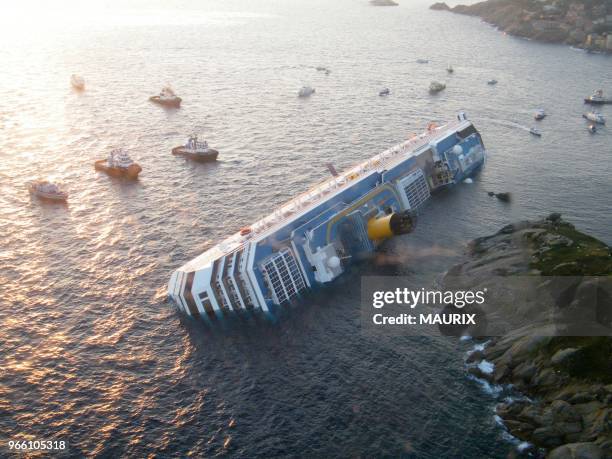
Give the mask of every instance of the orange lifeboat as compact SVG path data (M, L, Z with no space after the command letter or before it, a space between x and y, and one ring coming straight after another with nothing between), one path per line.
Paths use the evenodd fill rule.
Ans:
M241 228L239 233L240 233L241 236L245 236L251 233L252 231L250 227L244 227L242 228Z

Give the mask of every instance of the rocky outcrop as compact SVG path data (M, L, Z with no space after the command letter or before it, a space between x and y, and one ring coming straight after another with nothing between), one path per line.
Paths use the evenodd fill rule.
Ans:
M469 356L466 363L470 374L494 384L509 385L527 396L516 401L499 403L496 410L509 432L516 437L545 450L551 459L612 457L612 296L606 278L589 278L581 276L610 276L612 272L612 251L606 244L578 231L558 214L551 214L547 219L533 222L522 222L504 227L494 235L472 240L465 261L448 271L442 282L445 288L492 285L492 295L499 299L491 308L486 302L487 332L499 330L497 321L507 324L507 313L518 321L499 336L486 339L487 345ZM554 296L550 307L542 307L536 302L517 300L517 290L510 287L516 278L532 279L539 288L546 289ZM558 320L569 312L569 322L574 323L587 316L596 323L588 337L576 333L565 333ZM593 284L603 279L604 284Z
M370 4L374 6L396 6L399 4L391 0L370 0Z
M450 9L450 8L446 3L442 2L437 2L439 3L435 3L429 7L431 8L429 9L436 10L445 11L449 11Z
M520 0L488 0L468 5L458 5L451 9L444 3L436 3L429 8L436 10L448 10L456 13L479 17L488 23L511 35L552 43L565 43L577 46L604 51L612 51L606 48L605 40L599 43L589 41L588 35L595 32L602 33L601 27L606 28L606 6L604 0L595 0L585 5L578 3L565 2Z

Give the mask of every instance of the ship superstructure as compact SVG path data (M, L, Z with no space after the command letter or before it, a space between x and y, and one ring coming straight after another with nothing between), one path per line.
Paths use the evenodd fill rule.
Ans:
M243 310L260 310L266 312L295 300L307 291L332 281L342 274L350 263L374 251L379 244L389 237L410 232L413 226L413 217L435 190L458 183L473 174L485 161L485 150L480 134L461 112L456 121L439 127L430 124L427 131L387 150L339 174L332 170L333 176L283 205L270 215L237 232L178 269L172 274L168 288L170 297L186 315L212 320Z

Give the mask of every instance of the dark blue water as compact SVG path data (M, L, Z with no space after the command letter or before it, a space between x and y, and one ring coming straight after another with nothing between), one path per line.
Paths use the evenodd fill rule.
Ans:
M364 1L210 1L73 3L64 8L36 1L9 7L1 19L0 82L0 437L11 439L64 439L74 456L309 456L504 457L513 446L493 419L494 399L465 377L462 360L468 345L444 338L373 337L360 333L359 277L375 273L407 275L423 287L459 259L467 240L495 231L509 221L561 211L567 219L608 243L612 242L610 211L612 135L606 127L592 137L581 118L583 97L599 86L612 93L612 60L558 46L533 43L504 36L475 19L427 10L428 2L404 2L397 8L372 8ZM165 286L172 271L226 235L247 224L326 176L325 162L332 161L340 170L422 130L429 121L450 119L463 108L481 131L490 156L479 177L431 200L415 233L391 242L380 255L272 322L256 318L229 322L217 330L183 319L165 299ZM95 172L92 164L114 146L124 146L144 169L137 183L118 182ZM170 155L170 149L195 130L221 151L218 164L196 165ZM71 194L68 206L44 205L28 196L24 183L35 176L62 180ZM168 81L185 101L180 111L166 111L146 101ZM538 140L527 133L534 108L542 106L551 115L539 124L544 136ZM85 76L87 90L79 95L69 90L69 75L75 72ZM512 191L514 202L509 206L487 196L486 191ZM432 98L426 89L433 78L447 83L447 90ZM296 98L297 90L308 83L318 90L308 101ZM20 25L26 19L38 33L25 35ZM320 64L333 70L328 77L314 69ZM392 90L386 99L376 95L385 86ZM430 58L428 66L415 63L416 58ZM456 68L453 76L445 73L448 62ZM485 84L491 77L500 81L494 88Z

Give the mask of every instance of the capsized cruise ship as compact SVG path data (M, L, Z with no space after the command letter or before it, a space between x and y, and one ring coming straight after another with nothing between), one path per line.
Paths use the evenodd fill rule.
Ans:
M485 149L480 134L461 111L454 122L441 126L429 125L427 131L389 149L339 174L331 166L332 177L283 205L270 215L237 232L178 269L172 274L168 287L168 294L181 311L192 317L201 317L207 321L219 319L240 311L262 311L268 313L278 307L297 300L305 292L331 282L343 273L349 264L375 250L386 238L410 232L414 225L414 216L434 191L460 182L474 173L485 162Z

